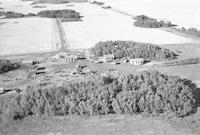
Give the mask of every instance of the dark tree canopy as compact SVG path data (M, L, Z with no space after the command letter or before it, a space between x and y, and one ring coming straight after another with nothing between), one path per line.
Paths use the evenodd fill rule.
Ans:
M185 82L188 80L183 80L177 77L169 76L154 71L148 72L146 71L136 75L133 74L123 75L118 78L108 82L104 79L99 76L94 76L93 79L87 80L80 82L79 81L70 83L58 88L49 88L29 87L25 93L9 94L0 96L0 121L21 119L28 116L32 115L37 116L62 116L75 114L80 115L90 115L123 114L141 114L156 115L163 114L177 116L185 116L192 112L194 107L195 102L192 91L193 89Z
M176 54L173 52L167 49L162 48L158 46L148 43L142 43L131 41L108 41L104 42L101 42L97 43L93 49L92 49L96 56L102 56L105 54L114 54L115 57L118 58L128 57L133 58L143 58L149 60L161 60L174 59L176 58Z
M77 12L73 10L65 9L63 10L46 10L38 12L37 15L42 17L53 18L68 18L75 19L79 19L81 18L80 13Z
M35 14L31 13L26 14L14 12L12 11L3 12L5 11L0 11L0 16L4 16L4 18L21 18L26 17L37 16Z
M143 15L138 15L140 16L136 16L134 19L136 20L134 23L135 26L149 28L156 28L167 27L176 26L170 23L172 22L158 21L157 19L151 18L147 16Z
M16 69L20 67L20 64L18 63L12 63L8 60L0 60L0 73L4 73L9 71L12 70Z

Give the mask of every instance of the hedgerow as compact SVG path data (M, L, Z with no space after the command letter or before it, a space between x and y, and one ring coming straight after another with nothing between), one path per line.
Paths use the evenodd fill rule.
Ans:
M0 115L1 121L21 119L28 116L32 115L37 116L62 116L75 114L78 115L85 115L90 116L95 115L118 114L147 114L151 115L168 114L176 116L185 116L189 114L193 111L195 100L192 94L192 88L183 80L177 77L169 76L161 74L155 71L151 72L143 72L137 75L131 74L123 75L117 79L114 79L110 82L104 82L102 78L98 77L99 82L95 80L86 80L82 82L73 82L65 85L65 86L57 88L43 88L29 87L26 92L27 93L21 94L5 95L0 97Z

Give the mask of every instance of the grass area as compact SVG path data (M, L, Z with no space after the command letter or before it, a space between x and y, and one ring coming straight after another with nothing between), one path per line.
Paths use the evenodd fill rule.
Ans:
M92 117L80 117L76 116L70 117L56 117L52 118L36 119L30 118L25 120L12 123L8 126L1 126L0 133L5 134L9 134L32 135L73 135L71 134L78 135L112 135L110 134L117 135L173 135L197 135L199 130L195 129L193 130L187 127L182 124L178 124L172 121L169 121L163 118L143 118L139 116L133 116L113 115L108 116ZM182 122L183 124L183 119Z
M194 83L195 81L197 85L200 86L200 64L197 64L193 65L188 65L180 66L164 67L158 67L152 68L159 71L163 73L166 73L170 75L176 75L181 77L182 78L186 78L193 81Z
M171 50L177 53L178 55L177 59L180 60L188 59L193 58L200 57L200 44L198 43L187 43L183 44L168 44L162 45L160 46Z

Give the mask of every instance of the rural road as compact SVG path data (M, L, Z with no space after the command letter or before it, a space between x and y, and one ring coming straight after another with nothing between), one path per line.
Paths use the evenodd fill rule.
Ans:
M53 31L53 36L55 37L51 37L56 39L54 39L55 41L56 42L52 42L52 48L56 49L58 51L63 50L61 51L68 49L70 49L69 43L65 33L65 31L62 25L61 19L60 18L57 18L53 19L53 29L52 27Z

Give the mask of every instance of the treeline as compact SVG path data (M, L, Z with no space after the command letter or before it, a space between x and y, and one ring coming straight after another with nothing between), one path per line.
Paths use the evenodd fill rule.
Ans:
M104 42L100 42L95 45L96 46L92 48L92 50L96 55L97 56L102 56L106 54L114 54L115 58L121 58L125 57L136 58L143 58L149 60L159 60L174 59L176 58L176 54L173 52L167 49L165 49L155 45L147 43L142 43L131 41L108 41Z
M38 12L37 15L41 17L54 18L62 18L75 19L77 20L78 19L80 20L81 18L80 13L77 12L73 10L63 9L65 10L46 10Z
M143 15L138 15L140 16L137 16L133 19L137 20L134 22L134 26L140 27L151 28L158 28L165 27L169 27L176 26L170 22L160 21L156 20L158 19L151 18L147 16Z
M123 75L117 79L107 78L101 78L100 76L96 76L96 79L85 80L82 82L73 82L66 84L62 87L56 88L49 88L29 87L25 93L19 94L21 93L4 95L0 96L0 121L10 121L14 120L21 119L28 116L62 116L75 114L78 115L85 115L89 116L94 115L119 114L142 114L146 116L163 114L173 116L185 116L189 114L193 111L195 100L193 96L192 91L193 90L187 82L187 80L183 80L177 77L169 76L161 74L155 71L150 72L143 72L137 75L131 74L127 75Z
M162 65L167 66L175 66L186 65L195 64L199 64L200 62L200 58L188 58L190 59L181 60L171 61L163 63Z
M69 10L65 9L67 10L46 10L38 12L37 14L29 13L28 14L18 13L11 11L3 12L5 11L0 11L0 16L4 16L4 18L19 18L28 17L37 16L49 18L62 18L64 22L65 21L80 21L82 17L82 16L79 15L81 14L73 10Z
M181 28L175 28L177 31L190 35L198 37L200 37L200 30L199 30L195 28L189 28L187 29L183 27Z
M7 19L12 18L19 18L28 17L37 16L35 14L31 13L26 14L18 13L11 11L3 12L5 11L0 11L0 16L4 16L4 18L9 18Z
M100 6L105 4L103 3L105 2L94 1L90 3L93 4L100 5Z
M82 2L86 2L89 0L36 0L38 1L34 1L32 4L32 5L40 3L44 3L43 4L45 3L54 4L62 4L66 3L75 2L81 3Z
M16 69L18 69L21 65L18 63L13 63L8 60L0 60L0 74L3 73Z

